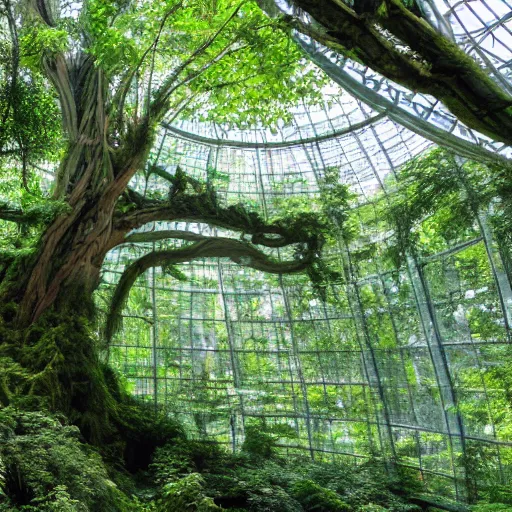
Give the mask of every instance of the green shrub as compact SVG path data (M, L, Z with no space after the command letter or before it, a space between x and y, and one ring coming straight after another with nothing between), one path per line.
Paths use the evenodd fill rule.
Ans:
M280 487L276 486L270 486L272 487L248 488L246 491L248 495L247 501L249 510L255 512L302 512L302 508L298 502L284 490Z
M20 506L20 510L71 511L122 511L127 509L127 498L110 479L103 461L95 449L81 442L78 428L66 425L62 417L53 416L39 412L19 411L9 407L0 411L0 457L2 464L0 479L0 502L9 510L14 510Z
M19 509L15 509L9 508L10 511L18 510L21 512L37 511L42 512L84 512L88 510L88 508L77 500L72 499L67 491L65 486L56 486L45 498L35 499L34 501L35 505L29 505L23 506Z
M389 468L380 460L372 460L359 466L350 466L338 464L327 464L315 467L310 478L335 491L342 496L343 500L354 509L359 509L370 504L377 505L394 512L410 512L419 511L419 506L407 502L407 496L422 490L421 483L415 479L414 475L402 470L399 466L393 466Z
M471 512L512 512L512 506L508 504L498 503L479 503L471 507Z
M288 424L268 426L263 422L259 421L245 426L245 439L241 450L251 456L261 459L270 459L276 455L277 442L279 438L292 438L296 437L296 432Z
M495 485L486 489L485 489L480 493L482 497L486 502L512 505L512 488L509 486L499 485Z
M162 484L186 474L201 472L205 470L213 470L217 467L222 467L228 456L218 445L196 441L192 441L181 438L177 438L164 446L156 449L152 464L150 466L151 473L157 483Z
M294 471L285 465L281 465L271 461L266 461L262 463L248 462L238 458L241 465L227 470L222 474L212 474L204 473L208 495L214 497L216 503L224 508L238 507L257 512L269 511L290 512L303 512L300 504L289 494L288 490L294 480Z
M157 501L156 512L214 512L222 510L214 504L213 499L204 495L204 479L197 473L192 473L178 480L170 482L164 485L162 491L162 497Z
M352 509L346 503L342 501L339 495L335 492L316 483L311 480L302 480L295 483L292 489L292 495L302 506L305 512L348 512Z
M276 441L274 436L264 430L261 425L247 425L245 428L245 439L241 450L252 456L267 459L271 458L275 453L275 447Z

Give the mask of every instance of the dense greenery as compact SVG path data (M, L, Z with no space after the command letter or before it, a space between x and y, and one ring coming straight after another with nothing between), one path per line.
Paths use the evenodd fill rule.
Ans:
M174 440L157 449L150 465L134 475L126 473L114 464L103 462L98 452L82 441L78 428L67 426L65 418L37 412L21 411L11 406L1 411L2 424L0 453L3 460L0 501L0 510L20 511L39 510L60 512L89 511L201 512L223 510L265 512L285 511L290 512L419 512L422 508L435 506L435 501L423 494L423 486L412 471L406 471L397 466L390 470L382 461L373 460L361 465L313 462L308 458L283 458L276 454L262 455L257 443L265 434L272 445L272 436L263 423L253 425L260 431L255 438L256 430L248 430L247 443L239 455L229 454L214 444L188 440L181 434L175 434ZM504 489L499 496L502 502L491 498L491 503L478 505L472 509L476 512L511 510L512 496ZM441 508L447 505L437 501Z
M1 0L0 49L0 328L0 510L85 511L211 511L224 509L258 511L412 512L431 505L421 494L426 489L448 494L448 484L436 475L449 467L468 501L487 500L482 510L504 510L512 500L495 475L511 473L512 457L470 440L455 448L438 432L421 432L422 438L392 432L387 407L413 397L478 430L494 429L494 440L510 439L511 381L506 282L510 282L511 209L510 168L461 161L454 155L438 150L406 164L389 190L363 205L356 204L337 167L322 168L317 199L275 200L270 212L250 204L229 204L220 198L214 184L222 172L210 167L202 180L173 165L162 167L155 144L160 126L177 118L206 120L244 129L258 124L273 129L290 120L291 107L320 103L325 77L307 63L289 37L290 19L268 19L254 3L227 0L174 2L89 0L75 7L43 0L31 3ZM126 305L139 321L153 305L136 285L148 269L160 268L168 281L188 279L177 265L200 258L226 258L243 267L266 272L274 289L283 289L283 275L297 274L294 315L309 312L320 295L323 307L350 309L350 320L331 323L328 333L305 323L290 327L292 342L283 349L299 373L300 384L274 389L267 379L284 368L271 356L274 340L251 332L244 359L219 370L210 356L185 365L169 351L164 368L153 364L154 377L179 380L187 369L194 387L192 395L182 388L160 409L157 382L146 404L131 397L135 378L125 364L126 377L120 377L105 361L108 343L118 332ZM492 362L487 369L471 360L456 376L449 403L439 399L446 389L412 359L390 354L388 371L383 377L375 359L375 349L389 352L422 335L412 316L414 290L411 275L418 261L420 277L427 275L434 303L449 304L422 323L434 325L446 340L457 339L461 330L472 340L485 340L490 346L479 350ZM263 409L277 406L295 414L295 422L246 422L240 454L231 455L206 441L210 426L230 395L214 384L236 374L262 390ZM382 36L369 29L375 16L383 27L408 39L415 26L422 27L413 4L392 1L368 16L356 17L353 26L383 45ZM305 430L312 455L314 443L328 440L369 460L360 466L315 462L294 455L284 460L282 442L298 443ZM97 292L106 255L116 247L144 243L149 252L127 263L114 290ZM399 70L418 70L424 91L443 81L442 99L457 111L459 91L446 88L444 73L422 73L429 63L414 64L406 54ZM172 229L142 230L151 223L197 222L226 231L230 236L209 236ZM489 86L488 94L499 98L477 128L492 135L498 118L508 124L508 99ZM263 299L257 297L240 305L241 314L265 321ZM183 426L173 418L173 404L185 399L194 423ZM448 272L465 281L477 300L446 287ZM467 67L471 76L489 82L454 50L448 60ZM474 105L482 106L468 89L469 106L459 116L474 121ZM226 326L222 325L217 348L233 352ZM290 304L285 300L275 311L294 325ZM354 415L347 427L331 421L341 410ZM178 316L167 323L168 339L176 341ZM360 368L364 358L373 359L373 380ZM404 470L420 458L432 471ZM136 359L146 349L133 346L123 353ZM298 427L297 402L304 404L304 426ZM363 43L348 55L364 62ZM376 284L369 275L379 275L384 267L388 281ZM228 404L221 412L233 419L240 411ZM427 259L448 250L449 263ZM341 339L350 355L325 357L338 351ZM355 12L335 1L335 5L352 20ZM483 389L466 400L458 390ZM320 365L330 383L317 380ZM184 432L191 431L201 442L188 440ZM453 243L462 244L464 250L451 253ZM250 276L252 288L264 282ZM147 190L156 178L160 189ZM339 381L343 364L347 381ZM396 19L409 22L401 30ZM310 2L296 2L307 10Z
M304 511L341 512L374 509L401 512L416 511L419 507L407 502L408 493L419 491L418 484L400 472L390 479L381 463L376 461L360 467L328 464L315 464L305 458L287 462L276 455L262 456L256 439L250 439L256 431L249 431L247 447L238 456L230 455L215 445L186 440L182 435L157 450L148 469L133 476L119 472L113 464L105 464L95 449L82 442L78 429L66 425L64 418L36 412L25 412L9 407L1 411L2 427L2 482L0 498L0 510L96 511L211 511L224 509L274 512L278 510L298 512ZM260 424L259 440L266 429Z

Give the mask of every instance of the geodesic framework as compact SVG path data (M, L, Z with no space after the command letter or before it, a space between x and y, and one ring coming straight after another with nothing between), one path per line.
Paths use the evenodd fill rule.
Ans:
M198 179L212 179L224 204L246 203L268 219L284 208L319 200L326 168L338 169L340 182L349 185L357 196L351 213L359 235L348 244L341 236L327 256L343 273L343 281L331 283L326 303L316 297L306 276L271 276L221 260L205 260L179 265L185 281L158 269L148 271L133 289L124 316L124 328L110 346L110 362L124 374L134 393L167 409L184 423L192 436L225 444L234 451L241 447L247 422L289 426L290 433L279 440L284 451L306 453L317 459L345 458L356 461L378 456L397 458L400 464L415 469L428 490L461 500L490 481L505 483L512 481L512 425L510 392L505 375L511 369L510 328L512 321L511 271L503 245L498 243L492 230L492 209L476 213L471 229L425 242L397 268L385 254L395 242L394 229L379 216L388 199L399 193L393 176L401 166L432 145L431 140L444 142L464 156L494 160L496 155L509 156L509 151L450 120L437 102L431 109L416 108L432 101L417 95L406 105L407 94L381 78L377 87L370 71L355 70L356 64L327 59L324 49L303 39L303 46L338 84L354 86L324 109L296 112L293 123L274 133L259 129L242 132L217 126L183 121L163 127L153 159L172 173L177 165ZM502 14L484 28L468 29L463 44L508 79L511 70L475 38L497 37L497 31L509 33L510 16ZM143 254L156 246L175 247L182 241L127 245L109 255L103 278L107 288L117 281L129 254ZM146 230L175 229L215 235L223 232L203 224L184 223L146 225ZM167 190L168 184L153 175L148 182L133 183L141 191ZM450 3L449 14L460 17L460 9L473 9L469 2ZM390 108L390 98L403 98Z

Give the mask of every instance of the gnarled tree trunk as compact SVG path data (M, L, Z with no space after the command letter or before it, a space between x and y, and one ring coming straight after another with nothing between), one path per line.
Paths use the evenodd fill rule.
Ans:
M131 144L127 150L122 146L113 148L109 139L109 110L108 92L102 71L95 66L92 57L83 56L69 63L62 55L45 61L45 69L59 92L62 106L64 130L68 138L68 148L57 175L53 194L55 198L66 202L70 207L58 216L42 235L37 252L22 280L10 287L10 297L19 302L18 326L26 326L35 321L55 302L59 295L65 296L69 288L81 289L84 296L91 295L98 283L100 267L107 252L112 246L113 217L116 204L132 176L143 163L152 141L147 126L144 122L133 128L141 144Z

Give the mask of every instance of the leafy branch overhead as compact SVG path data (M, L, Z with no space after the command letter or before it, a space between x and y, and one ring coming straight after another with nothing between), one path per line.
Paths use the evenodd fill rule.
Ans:
M320 272L328 272L322 261L321 252L327 235L332 228L321 215L307 212L286 216L267 222L257 213L240 204L223 207L214 188L188 176L178 167L174 175L169 175L161 170L152 169L170 182L168 198L164 200L139 197L139 207L119 216L115 225L114 236L119 243L157 242L162 240L175 239L193 243L179 248L154 250L128 265L124 271L114 292L107 321L106 333L109 340L120 325L122 309L137 278L150 268L157 267L167 268L174 265L199 258L228 258L235 263L268 273L285 274L307 271L314 285L321 285L325 277ZM164 230L131 233L132 230L154 221L175 221L204 222L212 226L241 232L241 240L220 236L206 236L188 231ZM293 245L295 248L292 259L282 261L263 251L262 248L278 249Z

